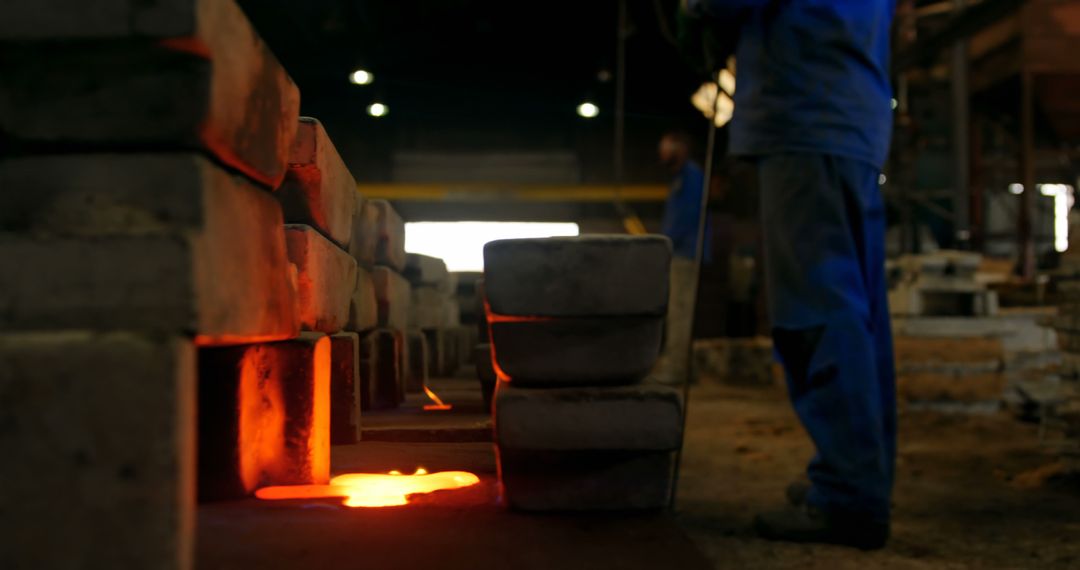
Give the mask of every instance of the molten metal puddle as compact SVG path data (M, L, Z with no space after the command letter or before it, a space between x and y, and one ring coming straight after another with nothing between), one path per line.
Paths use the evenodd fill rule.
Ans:
M408 504L410 495L424 494L440 490L452 490L471 486L479 483L479 478L473 473L458 471L431 473L420 467L413 475L404 475L396 471L385 474L356 473L340 475L331 479L329 485L272 486L258 489L255 494L257 498L267 500L330 498L335 497L344 497L343 505L350 507L379 507L400 506Z

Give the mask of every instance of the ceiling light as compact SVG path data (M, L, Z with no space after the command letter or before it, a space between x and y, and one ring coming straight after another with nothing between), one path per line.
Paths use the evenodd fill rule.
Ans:
M578 115L584 118L592 118L596 117L599 113L599 108L594 104L590 102L583 102L577 107L577 111Z
M376 102L371 104L367 107L367 111L370 116L375 117L382 117L388 114L388 108L384 103Z
M359 85L367 85L372 83L374 78L373 74L366 70L358 69L350 73L349 80L352 84Z

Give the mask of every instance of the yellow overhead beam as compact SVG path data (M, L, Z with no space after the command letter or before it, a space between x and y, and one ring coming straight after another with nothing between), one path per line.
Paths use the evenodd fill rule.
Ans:
M629 202L665 201L670 190L665 185L627 185L620 188L614 185L523 185L480 183L420 184L403 184L358 184L358 191L367 198L407 201L514 201L537 202L612 202L618 199Z

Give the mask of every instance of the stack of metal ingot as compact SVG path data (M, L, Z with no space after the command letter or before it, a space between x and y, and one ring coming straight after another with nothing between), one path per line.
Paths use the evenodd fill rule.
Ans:
M283 182L298 121L299 91L232 0L171 0L103 6L95 2L12 0L4 3L0 24L0 134L6 156L0 162L0 307L0 416L4 417L0 443L6 454L0 501L0 526L6 530L1 565L12 567L186 568L191 567L196 480L196 431L197 387L211 363L224 353L245 352L234 367L213 370L233 403L271 396L272 413L245 406L232 430L219 435L243 443L243 453L230 458L239 485L318 478L322 459L295 460L310 443L298 434L314 432L321 402L311 406L330 345L321 341L299 340L300 324L279 203L272 192ZM222 399L224 414L241 410ZM248 353L245 343L263 343Z
M524 510L591 510L661 508L669 504L676 452L681 444L683 407L679 390L644 381L659 355L667 305L671 245L664 237L589 236L574 238L506 240L489 243L485 248L485 291L494 369L499 376L494 405L496 442L506 503Z
M0 174L0 254L9 266L0 279L0 413L10 429L0 430L0 444L10 455L0 496L0 525L9 530L2 561L17 567L190 568L195 500L242 497L265 485L327 482L330 443L356 441L364 386L388 384L369 398L400 402L400 333L368 351L371 367L361 376L361 338L381 340L380 329L404 331L408 313L409 285L397 273L404 267L403 224L388 204L364 202L319 121L298 117L299 92L233 0L172 0L118 5L108 10L93 2L14 0L5 4L0 24L0 137L5 145Z
M992 316L998 313L997 293L975 279L975 274L981 262L981 255L975 253L958 251L941 251L936 253L919 255L904 255L898 261L889 263L892 285L889 292L889 306L892 314L910 316Z
M405 398L406 373L409 361L406 332L409 326L411 307L411 286L402 274L406 265L406 256L404 248L404 221L386 200L367 200L357 214L353 224L354 238L352 251L358 262L369 270L376 307L374 322L368 321L361 347L362 402L364 409L383 409L397 407ZM363 303L368 302L366 284L362 288L358 280L357 295L363 295L365 300L354 305L353 313L364 319Z
M405 276L413 286L410 322L410 351L415 347L423 351L423 358L414 358L416 365L423 368L412 380L411 387L417 391L421 391L428 374L443 376L453 372L448 365L446 356L448 352L445 342L452 337L442 332L458 325L458 305L453 297L454 281L443 259L411 253L407 257Z

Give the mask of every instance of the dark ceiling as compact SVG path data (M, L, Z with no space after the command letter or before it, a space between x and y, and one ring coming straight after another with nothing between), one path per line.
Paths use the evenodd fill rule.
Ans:
M431 0L424 2L338 0L240 0L250 18L301 88L303 113L325 118L328 130L379 136L384 160L390 148L466 149L577 150L584 145L610 147L612 140L616 38L618 6L617 0L587 0L522 3L488 0ZM669 30L677 0L628 0L627 163L650 152L660 131L673 127L703 129L704 121L688 102L698 82L682 63L674 46L666 37L657 12L662 12ZM574 113L577 105L587 99L600 106L601 115L587 124ZM358 66L375 73L372 86L350 85L347 75ZM383 120L366 117L365 107L374 100L386 103L392 111ZM365 159L379 153L364 147ZM596 159L610 169L610 158ZM367 163L364 170L379 170L377 165Z

